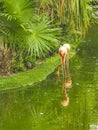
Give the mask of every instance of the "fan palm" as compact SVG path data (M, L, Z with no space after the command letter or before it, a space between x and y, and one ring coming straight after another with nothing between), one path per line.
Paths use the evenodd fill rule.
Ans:
M16 48L18 45L18 50L22 51L24 48L28 51L33 55L38 56L44 55L47 51L51 51L51 48L55 47L55 44L56 46L58 42L57 37L55 33L58 29L53 29L49 22L47 18L39 19L40 20L35 20L35 18L32 6L32 2L28 0L19 0L15 1L11 0L9 1L5 0L1 0L1 4L2 3L0 7L1 7L0 18L0 36L4 37L3 38L2 42L4 46L6 45L7 48L11 48L12 50Z
M18 33L19 32L21 31L22 33L24 23L26 24L27 22L31 20L32 12L32 8L30 3L29 0L22 0L21 2L18 0L16 1L18 2L11 0L9 1L5 0L1 0L0 3L1 1L0 8L0 37L2 37L2 48L3 48L2 52L2 56L1 67L0 71L2 71L2 73L8 73L6 72L10 70L10 60L11 56L8 54L11 52L11 48L15 47L16 43L17 43L17 39L15 39Z
M28 45L29 49L29 53L30 52L36 56L40 57L41 56L45 56L43 55L47 54L47 52L50 52L54 49L52 48L56 48L58 46L59 40L56 38L60 35L59 34L60 29L58 28L53 28L53 25L51 25L49 20L48 18L44 16L44 17L38 19L35 23L31 24L28 30L29 32L26 38L28 39L26 39L29 46Z
M7 43L6 42L7 45L11 43L14 43L15 45L15 39L14 39L18 32L22 30L23 30L23 25L29 22L30 22L32 15L32 8L29 1L28 0L24 1L26 0L22 0L21 3L19 0L15 1L16 0L12 1L14 0L6 1L8 0L2 0L2 7L1 7L2 9L0 13L0 25L1 29L0 30L1 34L5 40L6 38L7 40L6 39ZM12 40L13 38L13 42Z
M53 47L55 45L51 43L57 43L56 36L57 34L54 33L56 32L58 29L53 29L53 27L52 26L50 26L50 22L48 22L50 20L46 18L43 18L42 20L40 18L39 21L37 20L37 21L35 20L35 18L33 17L35 15L33 14L33 9L32 9L31 2L29 0L22 0L20 1L20 0L15 1L15 0L13 1L13 0L7 1L7 0L2 0L4 2L4 6L3 7L4 7L4 10L0 13L0 18L2 19L0 21L1 30L0 31L1 31L1 33L4 35L5 34L5 35L11 35L12 36L14 35L15 36L19 37L18 43L21 37L21 39L25 39L25 34L27 37L26 37L27 39L31 39L29 41L30 42L29 45L30 45L30 48L33 47L34 50L34 45L37 46L38 43L38 46L39 46L39 43L43 43L42 46L44 47L44 46L47 46L47 44L48 44L48 47L45 48L48 48L49 51L49 48L48 47L50 46L50 47ZM40 47L35 49L36 52L36 49L39 49L39 51L42 51L43 49L41 49L41 44L40 44ZM15 44L15 42L13 42ZM49 45L48 43L50 43ZM15 41L15 38L14 41ZM38 50L37 51L38 52Z

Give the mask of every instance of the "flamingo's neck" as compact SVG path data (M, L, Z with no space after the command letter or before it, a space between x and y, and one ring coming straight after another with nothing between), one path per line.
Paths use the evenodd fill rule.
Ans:
M65 61L65 56L62 56L62 63L66 62Z

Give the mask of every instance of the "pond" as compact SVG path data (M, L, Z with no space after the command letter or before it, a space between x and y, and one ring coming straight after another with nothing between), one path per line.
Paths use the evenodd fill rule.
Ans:
M95 26L90 29L88 35L87 33L86 41L84 41L80 48L80 51L70 60L69 67L70 74L72 82L72 86L69 88L67 88L63 93L62 88L63 90L62 85L64 81L63 79L62 70L59 80L56 74L56 70L52 74L48 76L46 80L40 83L30 87L20 88L20 89L2 92L0 94L0 130L98 130L98 26ZM66 100L67 102L65 106L62 103L63 100L65 96L66 96L68 100Z

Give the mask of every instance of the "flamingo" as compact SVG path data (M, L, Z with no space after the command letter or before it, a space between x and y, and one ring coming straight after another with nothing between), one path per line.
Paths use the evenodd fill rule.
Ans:
M65 61L66 63L67 64L69 59L68 56L69 58L70 46L69 44L65 44L59 48L59 54L61 57L61 64L58 65L58 69L57 74L59 77L59 71L61 67L61 66L65 66ZM65 59L66 59L67 60L65 60Z
M59 53L62 59L62 64L66 63L65 62L65 58L67 54L67 50L66 47L62 46L59 48Z

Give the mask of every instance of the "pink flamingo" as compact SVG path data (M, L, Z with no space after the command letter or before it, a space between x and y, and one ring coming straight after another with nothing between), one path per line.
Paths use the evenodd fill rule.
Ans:
M61 57L61 64L58 65L58 69L57 74L59 77L59 73L61 66L65 66L65 61L67 65L68 63L69 57L68 59L70 50L70 45L69 44L65 44L59 48L59 53Z

